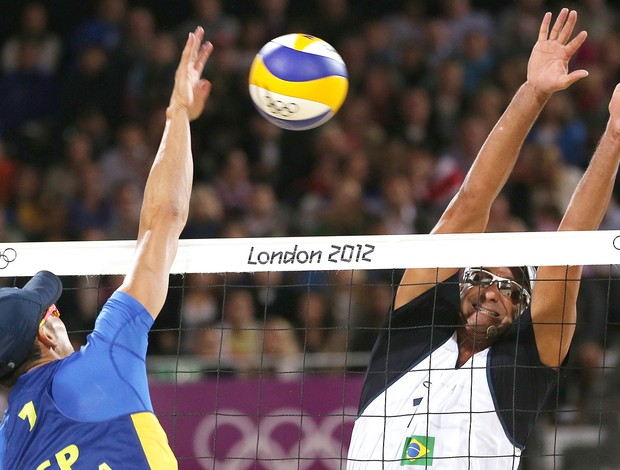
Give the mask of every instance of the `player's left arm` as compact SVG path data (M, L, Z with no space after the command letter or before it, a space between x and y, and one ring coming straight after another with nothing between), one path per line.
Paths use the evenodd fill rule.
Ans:
M193 175L193 164L191 146L190 122L201 115L211 88L210 82L201 78L202 72L212 50L212 45L208 41L203 44L204 30L199 26L195 32L189 33L175 77L175 82L166 114L166 124L160 145L146 184L140 220L135 256L128 274L119 290L128 293L140 302L155 319L159 313L167 295L170 268L176 256L180 234L187 220Z
M538 273L532 301L532 316L537 347L542 362L551 367L558 367L566 357L575 330L576 314L576 303L582 270L582 266L556 267L541 267ZM606 212L612 193L620 160L620 84L614 91L608 107L610 115L607 125L588 167L574 193L559 227L560 231L573 231L594 230L598 228Z

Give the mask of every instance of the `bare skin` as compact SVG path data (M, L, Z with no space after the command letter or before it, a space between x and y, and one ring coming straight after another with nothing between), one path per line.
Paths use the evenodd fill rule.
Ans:
M578 13L563 8L551 27L551 12L544 15L537 42L534 46L528 63L527 78L486 140L459 190L431 233L480 233L486 230L491 207L512 171L524 140L543 107L553 93L563 90L589 74L584 70L568 71L568 63L586 39L587 34L584 30L573 36ZM550 367L558 367L565 358L573 335L576 316L576 298L581 272L581 267L542 267L538 273L538 279L574 279L569 281L538 282L532 298L532 316L537 347L542 362ZM617 168L619 103L616 91L610 104L610 121L588 170L576 191L558 230L592 230L598 227L607 207ZM482 338L480 332L489 321L497 322L500 317L503 325L512 321L506 299L495 299L497 288L492 286L483 291L466 290L461 306L464 325L457 333L460 344L459 365L464 364L474 353L484 350L497 340ZM443 281L458 271L457 267L450 269L406 269L395 299L395 308L400 307L424 292L437 282ZM507 278L515 279L504 267L494 273L504 273ZM487 315L487 311L496 313L501 316ZM592 201L598 202L593 209ZM481 322L477 327L471 323Z
M211 82L201 78L204 68L213 48L210 42L203 42L204 30L199 26L194 32L189 33L175 77L175 83L166 114L166 123L160 146L146 184L135 253L130 269L119 290L127 293L139 301L155 319L159 315L167 295L170 269L176 256L179 236L187 220L193 176L193 165L190 134L190 122L201 115L211 90ZM35 364L31 364L31 369L68 356L74 351L61 318L51 316L38 331L37 340L42 357Z

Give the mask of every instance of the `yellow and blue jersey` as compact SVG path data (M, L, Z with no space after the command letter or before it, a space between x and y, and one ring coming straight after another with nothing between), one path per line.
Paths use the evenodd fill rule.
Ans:
M7 411L0 427L0 469L73 469L177 469L177 462L168 444L167 438L153 411L148 390L145 362L149 331L154 320L139 302L123 292L116 292L106 303L85 346L68 358L33 369L19 379L10 394Z

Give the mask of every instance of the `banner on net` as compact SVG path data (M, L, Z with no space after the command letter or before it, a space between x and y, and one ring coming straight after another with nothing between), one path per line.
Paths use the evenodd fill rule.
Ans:
M553 265L620 265L620 230L575 232L537 232L470 234L404 235L372 236L240 238L180 240L178 253L172 268L172 273L209 272L304 271L319 270L358 270L478 266ZM135 241L93 241L86 242L0 243L0 277L30 276L43 268L62 275L126 274L135 254Z

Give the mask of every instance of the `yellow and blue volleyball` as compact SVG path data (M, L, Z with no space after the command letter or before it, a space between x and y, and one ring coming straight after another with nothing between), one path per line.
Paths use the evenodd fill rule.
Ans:
M335 49L325 41L311 35L296 33L275 38L262 47L253 60L249 75L249 93L258 112L268 120L281 128L292 130L307 130L318 126L328 121L341 107L346 97L348 89L348 76L345 63Z

